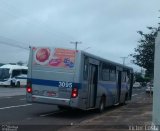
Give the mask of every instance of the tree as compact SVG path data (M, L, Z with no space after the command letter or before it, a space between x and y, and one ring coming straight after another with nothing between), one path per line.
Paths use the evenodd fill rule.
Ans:
M144 82L144 78L143 78L141 73L139 72L135 72L134 74L134 78L136 82Z
M146 34L141 31L136 32L139 33L141 36L140 40L138 41L139 45L133 50L136 52L130 55L134 58L133 63L137 65L146 69L146 77L148 77L153 78L154 74L154 60L155 44L155 39L158 33L159 30L160 32L160 25L158 28L152 27L147 27L150 31L150 33Z

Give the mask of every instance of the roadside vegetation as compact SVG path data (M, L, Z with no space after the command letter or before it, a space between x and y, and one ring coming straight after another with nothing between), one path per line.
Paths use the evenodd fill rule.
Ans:
M159 30L160 32L160 23L158 23L158 27L147 27L147 28L149 31L149 33L145 33L142 31L137 31L137 32L140 36L140 38L138 42L139 43L135 49L134 48L134 53L130 54L130 57L131 55L133 59L133 63L145 69L145 75L143 78L139 73L135 73L135 77L136 81L141 82L147 82L153 80L154 72L154 60L155 44L155 39L158 33Z

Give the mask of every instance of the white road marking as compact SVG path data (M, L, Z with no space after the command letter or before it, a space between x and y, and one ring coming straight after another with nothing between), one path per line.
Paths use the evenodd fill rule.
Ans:
M0 97L0 99L9 99L13 97L8 97L10 96L6 97L8 96L4 97Z
M4 97L8 99L13 98L11 97Z
M29 117L27 118L26 119L26 120L30 120L33 119Z
M26 100L26 98L22 98L24 99L19 99L22 101Z
M139 94L134 94L131 96L135 96Z
M0 108L0 110L8 109L12 108L16 108L21 107L31 106L33 104L27 104L23 105L19 105L15 106L4 107Z

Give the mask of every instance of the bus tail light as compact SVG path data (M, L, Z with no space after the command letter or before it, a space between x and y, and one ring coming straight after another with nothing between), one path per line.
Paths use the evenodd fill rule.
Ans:
M26 89L27 93L32 93L32 87L30 82L27 82L27 85Z
M74 98L76 98L78 95L78 88L73 88L72 91L71 97Z

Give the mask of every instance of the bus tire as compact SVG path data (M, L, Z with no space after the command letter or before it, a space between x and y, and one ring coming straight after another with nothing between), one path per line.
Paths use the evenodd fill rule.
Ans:
M16 85L16 87L20 87L20 82L18 81Z
M122 105L126 105L127 97L128 97L128 93L126 93L124 100L122 104Z
M102 97L100 101L100 102L98 110L101 114L105 109L105 97Z

